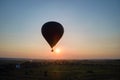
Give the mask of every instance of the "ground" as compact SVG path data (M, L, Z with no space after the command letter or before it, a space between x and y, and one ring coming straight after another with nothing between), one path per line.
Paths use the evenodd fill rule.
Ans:
M0 80L119 80L120 76L120 60L0 60ZM16 65L20 65L20 67L16 67Z

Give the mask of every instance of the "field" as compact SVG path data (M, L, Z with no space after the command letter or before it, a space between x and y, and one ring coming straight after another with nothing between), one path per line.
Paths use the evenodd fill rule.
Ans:
M18 60L14 59L10 60L8 59L0 59L0 80L119 80L120 78L120 60L39 60L21 59Z

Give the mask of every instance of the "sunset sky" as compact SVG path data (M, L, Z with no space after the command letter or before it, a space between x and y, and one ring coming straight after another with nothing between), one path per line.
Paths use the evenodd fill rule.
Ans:
M28 58L47 59L117 59L115 58L120 59L120 0L0 0L0 57L19 58ZM41 33L41 28L44 23L48 22L49 21L56 21L62 24L64 28L65 31L63 36L61 39L54 48L59 48L60 52L59 54L53 53L52 54L51 49L50 47L43 37Z

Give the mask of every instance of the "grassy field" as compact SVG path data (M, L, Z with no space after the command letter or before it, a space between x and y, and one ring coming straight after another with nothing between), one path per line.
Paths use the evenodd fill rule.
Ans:
M120 60L0 60L0 80L119 80L120 78ZM20 66L16 68L16 65L18 65Z

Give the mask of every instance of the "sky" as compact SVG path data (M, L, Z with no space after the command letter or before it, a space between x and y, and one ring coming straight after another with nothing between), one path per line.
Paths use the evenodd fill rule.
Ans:
M0 0L0 57L19 58L27 58L46 59L120 59L120 0ZM60 51L59 55L54 52L52 54L49 44L46 42L41 33L41 28L44 23L48 22L49 21L56 21L62 24L64 28L64 34L59 42L55 45L54 49L58 48Z

